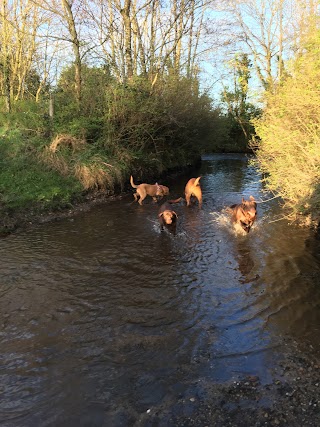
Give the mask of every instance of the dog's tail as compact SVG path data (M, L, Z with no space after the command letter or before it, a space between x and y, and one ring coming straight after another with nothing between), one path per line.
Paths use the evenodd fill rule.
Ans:
M130 177L130 182L132 187L134 188L138 188L138 185L135 185L133 179L132 174Z
M179 203L181 201L185 199L183 197L179 197L179 198L172 200L168 200L167 202L171 204L175 203Z
M199 186L200 185L199 182L201 178L201 176L199 176L199 177L195 179L194 186Z

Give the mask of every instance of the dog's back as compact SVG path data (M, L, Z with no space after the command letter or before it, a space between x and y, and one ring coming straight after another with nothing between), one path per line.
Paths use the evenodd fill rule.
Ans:
M130 178L130 183L132 187L136 189L136 193L134 193L134 198L136 202L137 200L139 204L142 205L143 200L148 196L152 197L155 202L157 201L157 197L162 197L169 194L169 188L165 186L161 185L157 183L156 184L152 184L142 183L138 185L135 184L131 175Z
M199 182L201 178L201 176L198 177L189 179L185 187L185 197L187 204L187 206L190 206L191 201L191 197L193 196L197 199L199 204L199 208L201 208L202 204L202 192L201 187Z

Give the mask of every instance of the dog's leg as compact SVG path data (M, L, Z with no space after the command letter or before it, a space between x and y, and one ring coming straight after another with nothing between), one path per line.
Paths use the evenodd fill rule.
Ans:
M198 202L198 206L200 210L202 206L202 192L200 188L199 187L195 187L197 188L194 188L193 195L197 200Z
M133 194L134 196L134 201L137 202L138 200L138 193L137 192Z
M143 204L143 200L146 198L147 194L145 191L139 191L140 198L139 200L139 204L141 205Z

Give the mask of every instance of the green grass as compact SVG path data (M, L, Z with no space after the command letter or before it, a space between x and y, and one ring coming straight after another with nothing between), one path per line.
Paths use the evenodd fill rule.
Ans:
M28 208L35 205L42 207L58 206L59 204L64 205L70 202L75 194L81 192L81 188L80 184L76 179L63 177L58 174L51 171L42 171L40 166L36 164L32 164L26 162L25 169L18 167L18 165L7 164L5 170L0 171L0 200L9 208Z
M20 132L14 131L4 137L0 132L0 201L2 208L13 210L20 210L34 208L39 210L64 206L71 202L75 195L81 194L82 189L80 183L73 177L64 177L57 172L49 169L38 161L37 152L36 141L23 141Z

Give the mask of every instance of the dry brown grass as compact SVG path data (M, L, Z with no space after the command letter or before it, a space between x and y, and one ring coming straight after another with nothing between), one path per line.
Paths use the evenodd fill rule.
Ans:
M71 149L74 151L83 149L86 143L87 142L83 139L79 139L71 135L65 134L60 134L59 136L58 134L50 144L48 148L52 153L56 153L57 150L62 147L66 147Z
M114 176L109 172L105 170L102 164L100 166L97 162L89 165L79 164L75 165L74 170L74 174L81 183L85 190L101 190L112 189L114 188L115 180Z
M57 171L64 176L74 176L81 184L84 190L90 190L113 191L116 183L121 185L123 178L121 168L115 166L107 162L104 155L95 154L91 155L90 150L86 150L86 144L84 140L80 140L70 135L58 135L42 152L39 157L42 162L52 169ZM69 153L64 150L60 150L63 146L71 150Z
M47 165L50 168L59 172L61 175L66 176L70 174L70 165L63 156L62 157L59 153L55 153L50 150L47 146L39 155L39 157L40 161Z

